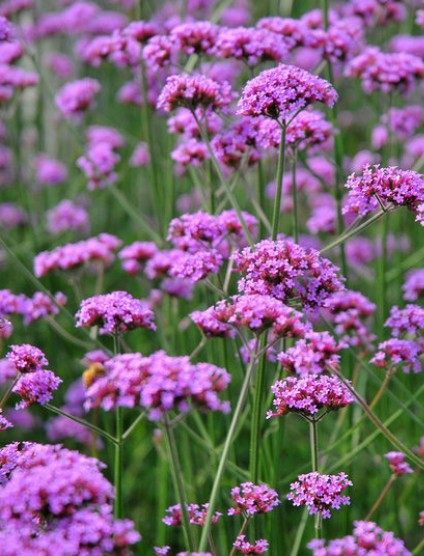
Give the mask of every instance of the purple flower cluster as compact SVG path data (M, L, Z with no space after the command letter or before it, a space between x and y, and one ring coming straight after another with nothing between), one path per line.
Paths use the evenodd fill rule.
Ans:
M49 364L45 354L38 348L29 344L24 344L20 345L11 345L9 354L7 352L6 358L13 363L18 373L22 373L22 374L35 372L40 370L45 366Z
M341 280L337 274L338 268L327 259L320 256L318 251L314 249L306 249L288 240L263 240L252 248L248 247L241 251L235 253L234 258L237 272L245 273L245 277L240 279L238 283L239 290L248 294L270 295L285 302L297 300L306 308L312 309L322 306L331 293L344 289Z
M413 90L415 79L420 79L424 77L424 62L418 57L404 52L388 53L381 52L378 47L368 47L360 54L349 63L345 70L345 74L350 77L357 77L361 79L363 89L367 94L377 90L387 93L397 90L405 95Z
M238 104L238 114L246 116L266 116L284 122L288 120L298 112L316 102L320 102L327 106L333 106L337 100L337 93L329 82L295 66L281 65L276 68L264 71L247 83L244 88Z
M146 262L154 256L158 251L156 244L152 242L145 242L137 241L123 248L118 254L119 258L122 262L123 269L130 274L135 275L143 269Z
M63 448L59 445L43 445L32 443L15 443L0 449L0 541L5 556L14 556L18 554L83 554L90 556L107 553L124 554L126 547L140 540L140 536L134 529L131 521L115 521L112 514L113 487L100 473L101 465L97 460Z
M87 233L89 229L89 218L87 210L81 205L77 204L70 200L66 199L62 201L55 207L48 211L46 215L47 219L46 228L50 233L56 235L71 230L83 233Z
M187 356L181 357L171 357L161 350L147 357L137 353L116 356L104 363L105 375L96 379L86 392L86 408L102 406L106 411L119 406L134 407L138 405L146 409L151 420L157 421L166 413L172 410L187 412L192 405L206 411L229 411L229 403L220 401L218 394L224 391L230 381L230 375L223 369L211 364L205 363L192 364Z
M297 480L290 485L291 492L287 495L287 499L292 501L295 506L305 505L308 509L309 514L313 515L319 513L325 518L331 518L331 509L340 509L341 505L350 505L350 498L340 494L353 484L345 473L341 472L336 475L322 475L317 472L311 472L311 473L300 475Z
M249 556L264 554L268 549L269 545L267 540L261 539L256 540L253 544L245 540L245 535L239 535L233 545L240 553Z
M55 186L66 181L68 177L68 171L65 165L59 161L51 158L44 154L39 154L33 159L33 164L35 171L35 176L37 183L43 186Z
M12 423L9 422L2 414L2 409L0 409L0 432L2 432L8 429L9 428L13 427Z
M63 88L59 90L55 98L57 106L65 118L75 118L80 121L84 112L92 106L94 97L100 90L100 83L96 80L89 77L66 84Z
M404 461L405 457L405 453L401 452L392 451L385 454L385 456L389 463L390 468L393 474L397 476L401 476L413 473L413 469L411 468L409 464Z
M28 217L26 212L18 205L14 203L0 203L0 229L7 231L17 227L24 226L28 221Z
M316 539L310 542L308 546L312 551L314 556L347 556L352 554L364 556L412 556L411 552L406 548L403 541L396 538L392 532L386 532L373 522L365 521L355 521L353 534L342 538L329 541L327 547L324 539Z
M67 298L63 293L57 292L52 298L42 292L36 292L31 298L23 294L15 295L9 290L0 290L0 318L4 320L5 316L16 314L22 315L24 325L28 325L33 322L41 318L45 318L59 314L59 308L67 303ZM9 323L10 332L8 336L2 337L9 337L13 329L11 323Z
M200 506L197 504L186 504L186 508L189 520L191 524L195 525L204 526L209 506L206 502ZM162 520L167 526L178 526L182 524L182 514L180 505L179 504L166 508L166 516ZM212 519L213 524L217 523L222 515L220 512L214 512Z
M266 513L272 511L275 507L281 503L277 493L265 484L257 485L250 482L245 482L231 490L231 497L235 506L235 507L228 509L228 515L234 515L243 514L250 517L259 513Z
M416 214L416 220L423 226L424 218L424 181L422 175L410 170L402 170L396 167L390 167L382 168L378 165L371 166L367 165L359 175L352 174L347 180L346 187L350 190L347 202L343 209L344 214L349 213L364 215L379 208L379 204L396 206L405 206Z
M151 330L155 330L154 317L153 313L146 303L133 297L129 293L122 291L116 291L111 293L88 298L82 301L80 308L76 315L76 327L89 328L95 326L99 326L99 333L116 335L131 330L138 328L145 328Z
M331 372L331 370L339 368L340 358L339 352L341 348L333 337L326 331L324 332L307 332L304 338L297 341L294 345L278 355L278 360L285 370L290 373L295 373L300 376L311 374L320 374L324 372Z
M219 301L217 305L204 311L195 311L189 316L207 337L214 336L229 337L233 335L233 327L244 327L258 335L271 327L274 338L283 337L300 337L304 335L307 327L302 320L302 314L269 295L251 294L253 295L236 295L227 300Z
M404 292L404 299L410 301L414 301L424 296L424 269L414 269L407 274L405 282L402 288Z
M106 233L102 233L97 236L86 240L57 247L51 251L45 251L38 254L34 260L34 272L37 277L41 277L49 273L54 270L70 270L91 263L97 262L106 265L110 264L115 258L114 252L120 247L121 241L115 236Z
M199 107L216 110L224 108L229 105L233 98L233 93L229 84L225 82L221 83L200 75L181 75L169 76L157 102L157 108L166 112L170 112L179 107L185 107L192 111Z
M275 382L271 389L274 394L273 404L276 409L267 411L267 418L284 416L291 412L299 413L306 418L315 417L321 409L325 409L325 413L337 410L354 402L354 398L345 385L341 383L339 379L335 377L326 375L315 375L309 374L299 378L290 376L285 379Z

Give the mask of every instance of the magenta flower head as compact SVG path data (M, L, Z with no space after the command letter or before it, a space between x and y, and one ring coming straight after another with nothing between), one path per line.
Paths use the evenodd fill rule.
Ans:
M122 291L116 291L111 293L92 297L82 301L80 308L76 315L76 326L86 328L94 326L99 326L99 334L117 334L138 328L144 328L152 330L156 329L154 322L154 315L146 303L138 299L133 298L129 293Z
M44 405L52 399L54 393L63 381L58 377L57 377L53 371L43 369L21 375L13 389L13 392L18 395L21 396L22 400L16 407L16 409L24 409L33 404L38 403Z
M260 485L256 485L250 482L245 482L231 490L231 497L236 507L230 508L228 511L228 515L233 515L244 514L248 516L252 516L258 513L266 513L272 511L274 507L280 504L281 502L276 491L264 484Z
M265 116L283 122L288 121L300 111L313 103L320 102L327 106L333 106L338 98L336 91L329 82L295 66L281 65L275 68L261 72L258 76L247 82L238 103L238 114L245 116Z
M412 556L412 554L405 546L403 541L396 538L392 532L387 532L383 530L373 522L363 521L355 521L353 534L342 538L329 541L326 547L326 541L315 539L308 544L308 548L312 550L313 556L329 556L351 554L367 556L389 556L393 555L400 556Z
M266 539L260 539L256 540L253 544L245 540L245 535L239 535L233 545L240 553L249 556L264 554L268 549L269 544Z
M157 103L157 108L169 112L179 107L183 107L192 111L198 107L209 108L215 110L226 107L232 101L234 96L230 85L226 82L220 83L209 78L199 75L192 75L182 74L168 77L165 85L159 96Z
M78 120L86 110L92 106L94 95L100 91L100 84L97 80L90 78L85 78L83 79L66 84L62 89L60 89L55 98L56 104L66 119L69 118L76 117Z
M35 372L40 370L44 367L48 365L48 361L44 353L38 348L29 344L24 344L20 345L14 345L10 346L10 352L5 357L14 364L18 372L23 374Z
M385 454L385 456L389 463L390 468L394 475L400 476L413 473L413 469L411 468L409 464L404 461L405 457L405 453L401 452L392 451Z
M277 381L271 388L274 395L273 405L276 407L275 411L270 410L267 414L267 418L283 416L291 412L299 413L304 417L308 419L314 416L323 408L327 412L337 410L354 402L354 398L346 387L337 377L325 375L314 375L307 375L301 378L290 376L286 379Z
M208 510L209 504L206 503L201 505L195 504L186 504L186 508L189 520L191 524L195 525L204 526ZM182 514L180 505L178 503L177 505L171 506L166 509L166 515L162 520L162 522L169 526L178 526L182 524ZM217 523L222 515L220 512L214 512L212 519L213 524Z
M297 480L290 485L291 492L287 495L287 499L292 501L295 506L299 506L303 505L307 506L309 514L313 515L317 513L321 513L323 518L331 518L331 509L340 509L341 505L350 505L350 497L340 495L347 487L352 486L352 482L348 478L346 474L342 472L337 475L321 475L317 472L313 472L306 474L300 475Z

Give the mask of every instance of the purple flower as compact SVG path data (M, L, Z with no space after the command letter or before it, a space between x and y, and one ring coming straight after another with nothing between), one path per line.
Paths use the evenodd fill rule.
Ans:
M404 299L410 301L414 301L423 296L424 294L424 269L414 269L407 274L405 282L402 288L404 292Z
M135 147L133 152L129 161L129 165L133 167L140 167L148 165L150 162L150 154L149 145L145 142L139 142Z
M82 206L75 203L70 200L65 199L52 209L48 211L46 215L47 219L46 229L52 234L60 234L69 230L77 231L85 234L89 228L89 218L87 210Z
M396 538L392 532L387 532L383 530L373 522L361 521L355 521L353 534L342 538L329 541L325 547L326 541L316 539L310 542L308 546L312 551L314 556L327 556L355 554L366 556L412 556L411 552L407 550L402 540Z
M102 142L89 144L86 155L78 158L76 164L81 169L88 179L88 184L87 186L89 190L102 189L109 185L113 184L117 180L117 175L114 169L120 160L120 156L114 152L114 148L110 142Z
M406 339L392 338L384 342L383 342L378 345L378 350L370 361L372 363L381 368L386 368L390 364L389 370L392 365L402 364L402 370L408 374L411 370L415 373L421 372L422 366L420 358L423 353L423 347L414 341Z
M7 359L12 362L20 373L30 373L41 370L44 367L48 365L48 361L44 353L38 348L29 344L24 344L20 345L14 345L10 346L10 351L6 356Z
M208 510L209 504L205 503L200 506L197 504L186 504L186 508L189 520L191 524L195 525L204 526ZM182 524L182 517L181 508L179 504L166 508L166 516L162 520L162 522L169 526L178 526ZM214 512L212 519L212 523L217 523L222 514L219 512Z
M235 253L234 258L237 271L246 275L238 281L238 290L249 294L255 294L270 295L285 302L298 299L306 307L312 309L323 305L330 294L343 289L342 281L337 275L338 268L327 259L321 257L316 249L306 249L288 240L264 240L250 248L249 247Z
M157 245L152 242L143 242L137 241L123 248L118 254L119 258L122 262L123 269L130 274L136 274L142 270L145 263L155 255L158 251Z
M68 176L68 172L66 166L59 161L51 158L43 154L40 154L34 158L33 162L36 172L36 179L39 184L44 185L55 185L65 182Z
M298 413L307 418L314 417L321 409L325 409L325 413L330 411L334 411L346 406L354 402L354 398L347 388L337 377L324 375L307 375L300 378L290 376L285 379L275 382L271 389L274 394L273 404L276 410L269 410L267 414L267 418L284 416L291 412Z
M392 451L385 454L385 456L389 463L390 468L394 475L398 476L402 476L404 475L413 473L413 469L409 465L409 464L404 461L405 457L405 453L401 452Z
M58 292L54 295L53 299L42 292L36 292L31 298L27 298L23 304L22 313L24 317L23 321L25 326L41 318L45 318L59 314L59 307L63 306L68 302L66 297L63 293Z
M22 400L16 407L18 409L24 409L35 403L43 405L50 401L53 397L53 393L63 381L52 371L42 369L29 372L20 376L16 384L13 388L13 392L18 395L21 396Z
M55 100L59 109L66 118L71 118L73 117L80 118L85 111L92 106L94 97L100 90L100 83L96 80L89 77L66 84L57 94Z
M327 371L331 373L331 370L339 368L340 360L338 353L341 348L333 337L327 332L307 332L304 339L297 340L294 345L278 355L278 360L286 371L302 376L309 374L320 374Z
M266 513L271 511L281 502L276 491L264 484L256 485L251 482L245 482L231 490L231 497L235 506L228 510L228 515L246 514L248 516L252 516L259 513Z
M388 318L383 326L391 328L393 337L401 337L407 335L411 335L418 336L424 329L424 308L413 304L408 304L402 309L394 305L391 309L389 318Z
M99 326L99 334L117 334L138 328L144 328L152 330L156 329L154 322L154 315L146 303L132 297L129 293L122 291L116 291L111 293L88 298L82 301L80 308L76 315L76 326L87 328L94 326Z
M309 514L313 515L317 513L321 513L323 518L331 518L331 509L340 509L341 505L350 505L350 498L341 494L347 487L353 484L345 473L341 472L337 475L321 475L317 472L313 472L306 474L300 475L297 481L290 485L291 492L287 495L287 499L292 501L294 506L299 506L303 505L307 506Z
M209 55L213 53L213 48L216 43L219 30L218 26L207 21L194 21L180 24L176 26L171 30L170 37L175 43L175 46L178 51L188 55L197 54L205 54Z
M220 401L218 394L225 390L231 378L229 374L223 369L207 363L191 364L188 357L172 357L159 350L146 358L139 353L116 356L104 363L104 375L96 379L88 389L86 395L86 408L102 406L106 411L119 406L134 407L138 405L146 409L151 420L156 421L169 411L188 412L192 404L200 410L229 412L229 403Z
M333 106L338 97L336 92L329 82L295 66L281 65L276 68L261 72L258 76L247 82L238 104L238 114L246 116L265 116L282 121L286 121L312 103L321 102L327 106Z
M157 108L169 112L178 107L184 107L193 110L198 107L209 108L214 110L225 107L233 100L233 94L229 83L219 83L209 78L199 75L193 75L182 74L168 77L165 85L157 101Z
M268 550L269 545L267 540L263 539L256 540L253 544L245 540L245 535L239 535L233 545L239 552L248 556L251 556L263 554Z
M0 409L0 432L2 432L9 428L12 428L13 426L2 414L2 409Z

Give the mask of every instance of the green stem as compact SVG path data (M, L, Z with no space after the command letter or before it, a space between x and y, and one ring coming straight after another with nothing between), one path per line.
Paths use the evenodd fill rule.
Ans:
M167 443L168 452L171 464L171 468L175 487L180 507L182 520L182 525L186 544L190 553L195 550L195 544L192 529L190 525L186 504L187 504L184 485L182 475L175 438L172 428L166 415L164 415L163 420L164 427Z
M312 472L318 472L318 443L317 422L313 417L310 421L310 444L311 456ZM321 512L318 512L315 516L314 524L315 534L315 538L320 539L321 538L322 526L322 519Z
M298 200L297 181L296 177L297 163L297 150L295 147L293 152L292 169L292 186L293 208L293 235L295 243L298 243L299 233L299 225L298 204Z
M388 229L388 218L386 217L382 223L381 246L381 252L378 269L378 278L379 286L378 290L379 298L379 308L378 317L380 338L382 341L385 337L385 330L384 325L386 318L387 294L386 280L387 260L387 251Z
M414 556L419 556L424 548L424 537L420 543L413 549L412 554Z
M276 181L276 194L274 202L273 216L272 223L272 234L271 236L272 240L275 240L277 236L279 227L279 222L281 210L281 204L283 180L285 161L285 151L286 133L287 127L285 122L281 124L281 133L280 144L277 168Z
M257 169L257 176L258 184L257 182L258 190L258 204L263 213L265 213L265 192L264 175L262 161L259 159ZM262 239L264 231L264 223L260 218L259 225L259 238Z
M238 537L244 534L247 528L249 521L249 517L245 515L243 523L237 536ZM229 556L233 556L236 554L237 548L233 546L233 547L229 555Z
M296 532L296 536L293 545L290 555L291 556L297 556L303 536L307 521L309 513L307 508L304 508L301 519Z
M122 446L123 422L122 407L116 407L115 414L116 442L114 460L114 479L115 493L114 516L117 520L123 517L123 513L122 480L123 476L123 459ZM114 354L116 355L120 352L119 345L119 334L113 334L114 350Z
M205 551L207 546L208 536L211 525L213 513L217 502L218 492L226 466L227 461L230 449L232 446L234 436L243 408L247 395L256 360L252 355L251 361L247 369L237 403L223 449L216 474L209 501L208 512L202 532L199 549L199 553ZM257 345L255 351L257 351Z
M392 474L389 480L382 491L368 514L365 519L365 521L369 521L384 499L397 478L396 475Z
M387 209L386 211L381 210L370 218L357 227L342 235L337 239L328 245L321 249L320 254L323 254L331 250L341 244L345 242L367 228L372 224L377 221L387 213Z
M97 434L103 437L115 445L117 444L117 439L102 429L91 423L72 415L65 411L50 404L51 403L47 403L43 405L50 411L56 414L66 417L71 420L91 430Z
M260 440L261 424L263 420L262 410L263 400L263 389L266 361L266 334L262 334L259 351L263 352L259 361L254 391L254 397L252 413L251 424L250 460L250 480L255 484L257 484L259 472L259 460L260 452L259 448Z
M134 421L125 431L122 435L122 441L125 441L128 437L135 429L140 422L144 419L145 415L144 411L143 413L140 413L140 414Z
M21 375L18 372L18 374L11 383L7 389L5 393L0 402L0 409L3 409L13 390L13 389L17 383Z

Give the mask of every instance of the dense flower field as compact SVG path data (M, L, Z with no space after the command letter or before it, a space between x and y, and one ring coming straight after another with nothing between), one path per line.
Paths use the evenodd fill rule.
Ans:
M424 335L424 4L418 0L301 0L157 0L1 0L0 5L0 439L0 556L100 556L104 555L201 556L261 555L280 556L416 556L424 553L423 526L424 412L422 374Z

